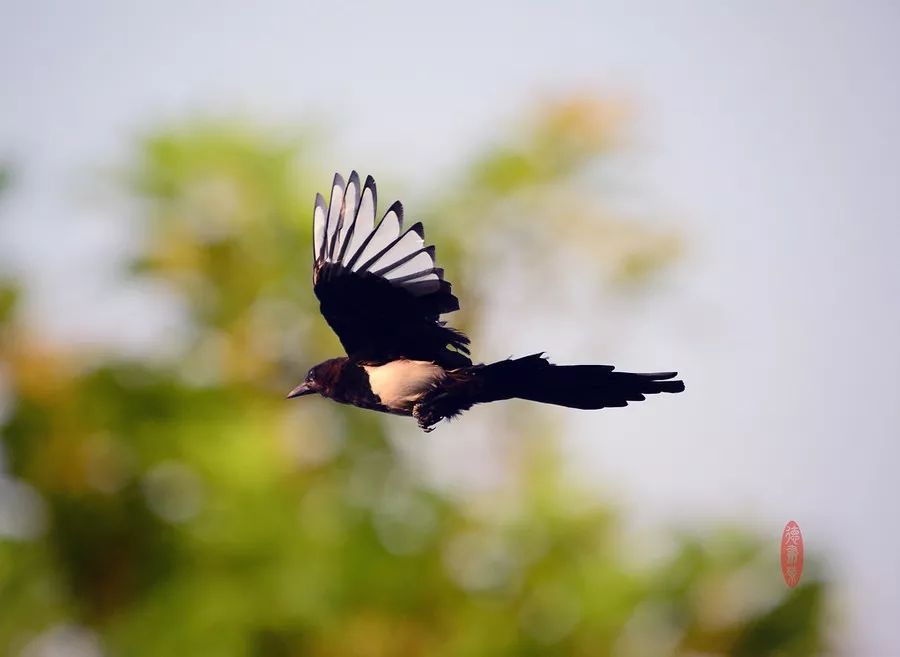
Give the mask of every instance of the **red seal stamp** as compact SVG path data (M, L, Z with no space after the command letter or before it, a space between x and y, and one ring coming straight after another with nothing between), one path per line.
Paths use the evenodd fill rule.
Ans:
M804 554L803 540L799 525L793 520L787 523L783 531L781 543L781 569L784 580L788 587L792 588L797 585L802 575Z

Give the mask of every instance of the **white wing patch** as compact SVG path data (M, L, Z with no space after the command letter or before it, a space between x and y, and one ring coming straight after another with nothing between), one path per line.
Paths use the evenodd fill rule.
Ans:
M376 207L376 187L373 179L368 176L363 192L357 214L349 233L348 242L344 248L344 252L341 261L345 266L356 253L373 230L374 226Z
M317 261L324 256L323 249L325 237L327 212L324 199L321 194L317 194L316 197L314 211L314 219L313 223L314 227L313 243L314 253L314 259Z
M337 228L339 216L343 201L345 182L340 174L335 174L327 218L325 236L325 259L329 261L330 249Z
M423 249L424 243L421 225L417 224L408 230L385 249L382 255L378 256L367 269L377 275L382 275L402 264L402 260Z
M401 234L403 208L399 202L395 202L376 226L374 220L376 211L377 197L375 181L369 175L360 193L359 175L354 170L346 182L339 174L335 174L330 201L326 212L323 195L317 195L314 213L314 254L317 263L328 262L341 264L351 271L379 276L417 296L429 294L440 289L444 272L435 268L434 247L425 247L422 225L417 223Z
M359 201L359 181L357 173L354 170L351 175L345 190L341 209L339 214L338 225L336 230L333 244L331 246L329 260L331 262L336 262L340 261L340 254L341 248L345 241L349 230L355 218Z
M434 262L431 249L422 249L396 261L384 270L384 276L390 279L397 279L410 274L428 272L434 267Z
M366 271L379 254L393 243L399 237L402 219L402 208L397 208L395 204L385 215L381 221L370 234L366 241L349 265L353 271Z

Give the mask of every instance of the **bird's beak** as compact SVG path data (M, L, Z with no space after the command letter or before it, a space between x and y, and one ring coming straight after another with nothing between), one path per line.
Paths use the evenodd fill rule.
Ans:
M312 385L306 382L299 385L289 392L287 396L288 399L302 396L316 393L317 389Z

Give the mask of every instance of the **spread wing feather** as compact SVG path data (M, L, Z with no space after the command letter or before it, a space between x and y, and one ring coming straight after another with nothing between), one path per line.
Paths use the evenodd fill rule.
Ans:
M344 264L348 264L350 260L357 252L374 228L375 216L377 201L377 192L374 179L369 175L365 183L361 199L354 218L347 232L345 239L340 248L340 261Z
M362 362L380 363L399 358L433 361L445 367L459 367L471 364L467 350L468 337L440 322L439 315L457 310L459 306L442 269L435 267L435 248L425 245L423 224L416 223L403 232L403 206L398 202L393 203L379 223L375 224L377 196L375 181L369 175L360 191L359 177L354 170L346 181L337 173L334 178L328 209L321 194L316 197L313 222L314 290L320 302L321 312L338 337L350 357Z

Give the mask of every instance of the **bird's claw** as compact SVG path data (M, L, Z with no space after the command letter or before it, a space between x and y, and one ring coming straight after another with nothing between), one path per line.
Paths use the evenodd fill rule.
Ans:
M429 433L434 430L434 425L441 420L441 417L435 417L433 410L426 404L419 403L414 406L413 411L413 415L417 422L419 427L426 433Z

